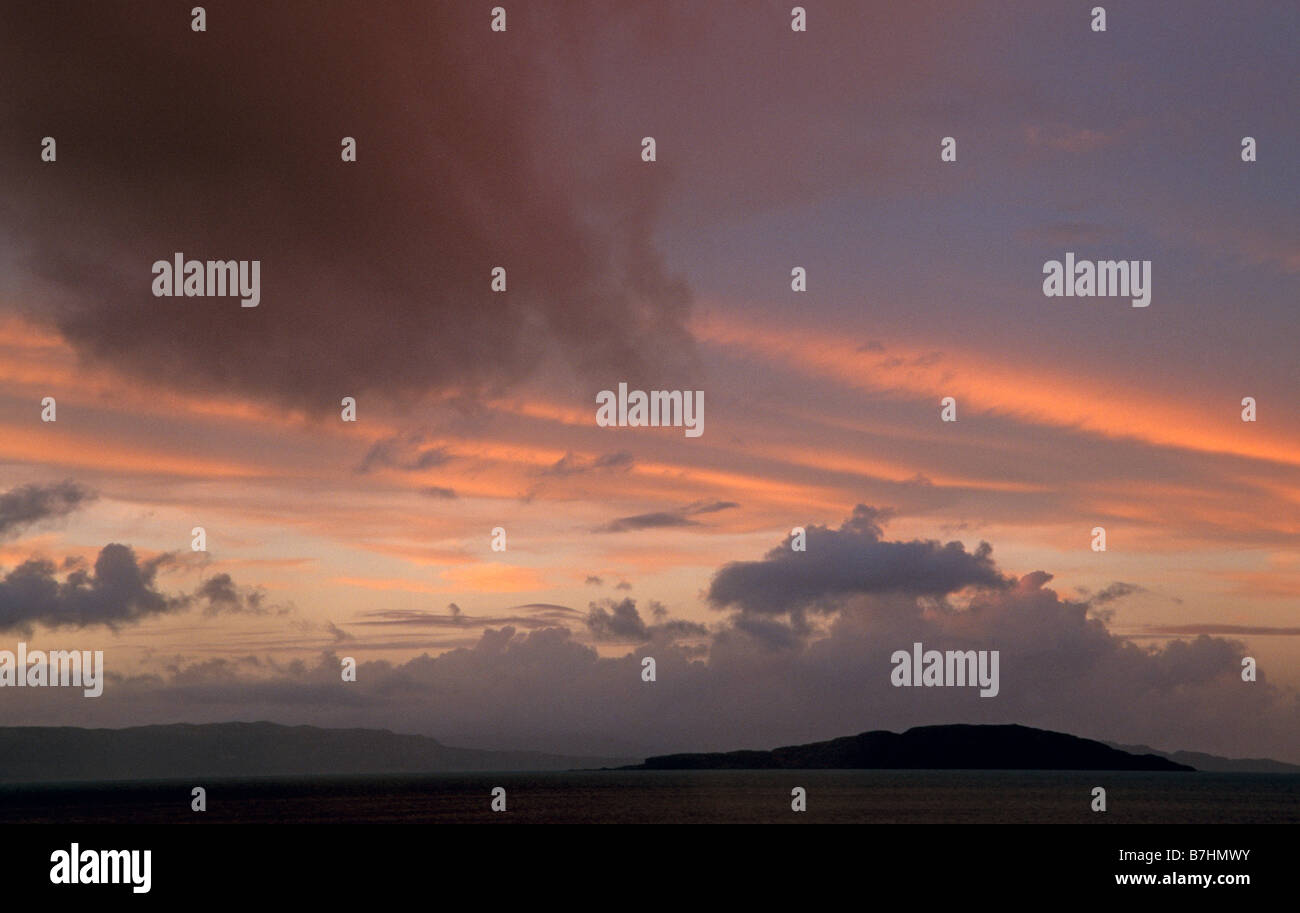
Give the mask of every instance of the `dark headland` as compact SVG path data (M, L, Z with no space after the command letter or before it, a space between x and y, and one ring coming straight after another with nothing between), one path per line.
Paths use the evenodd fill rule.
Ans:
M1086 738L1017 725L939 725L912 728L902 733L874 731L822 742L777 748L769 751L749 750L718 753L673 754L648 758L643 764L622 768L636 770L841 769L951 769L1195 771L1192 767L1152 754L1132 754Z
M207 724L171 724L112 729L89 729L70 727L0 727L0 782L15 783L168 779L200 777L340 776L488 771L554 771L608 767L629 762L632 758L566 756L522 751L490 751L447 746L430 737L373 729L327 729L310 726L288 726L265 722L234 722Z

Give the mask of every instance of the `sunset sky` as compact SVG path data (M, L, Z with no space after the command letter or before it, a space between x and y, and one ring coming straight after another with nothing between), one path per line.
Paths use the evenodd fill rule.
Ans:
M791 32L789 3L509 3L507 32L489 30L491 3L208 3L206 33L177 4L6 4L0 23L0 648L103 649L110 676L101 699L62 689L0 691L0 724L111 726L238 719L391 728L476 747L635 754L761 747L934 722L1016 722L1117 741L1300 762L1300 196L1296 5L1108 3L1107 32L1090 31L1089 3L808 3L808 32ZM889 654L912 645L1001 651L1002 693L891 688ZM261 260L261 300L153 297L150 264L180 251L190 258ZM1044 297L1042 265L1070 250L1080 258L1151 260L1152 300ZM595 395L622 382L636 389L704 390L704 430L597 427ZM358 659L358 682L340 682L340 657ZM1241 682L1241 657L1258 659L1259 681ZM808 552L788 548L794 526L808 528ZM1258 162L1241 161L1241 137L1257 138ZM957 162L939 161L942 137L957 139ZM357 398L357 423L339 419L343 396ZM507 268L507 292L490 291L492 267ZM958 422L939 421L945 396L957 398ZM357 162L340 161L343 136L357 138ZM657 682L639 680L645 655L657 657ZM208 552L191 552L192 527L206 528ZM806 268L808 291L791 291L791 268ZM1240 420L1244 396L1257 399L1258 422ZM57 399L57 422L41 422L42 398ZM40 160L44 136L57 139L57 162ZM1107 551L1091 550L1093 526L1106 528ZM641 161L644 136L656 138L657 161ZM492 528L506 529L507 550L490 550Z

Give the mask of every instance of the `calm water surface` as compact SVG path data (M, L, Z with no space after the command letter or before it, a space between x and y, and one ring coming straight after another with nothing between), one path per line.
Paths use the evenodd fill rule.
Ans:
M45 785L0 785L0 821L78 823L244 822L745 823L1300 823L1300 775L1255 774L1003 771L817 771L597 771L328 778L273 778L237 780L124 782ZM1107 788L1107 813L1090 812L1090 793L1095 785ZM491 812L490 791L499 785L507 790L507 814ZM207 788L207 812L190 811L192 786ZM807 789L807 813L790 811L792 787Z

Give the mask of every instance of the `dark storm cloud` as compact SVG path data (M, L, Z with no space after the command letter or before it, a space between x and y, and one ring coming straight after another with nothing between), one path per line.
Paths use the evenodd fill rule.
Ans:
M1006 587L1011 581L999 573L991 557L991 546L984 542L972 553L957 541L941 544L937 540L883 541L880 521L889 514L861 504L838 530L817 526L806 528L806 551L793 551L791 536L759 561L732 562L717 572L708 590L708 600L717 608L736 607L747 613L774 614L808 609L830 611L844 598L858 595L895 592L918 596L945 596L968 587Z
M0 495L0 539L7 538L30 526L47 520L65 517L97 497L95 493L71 481L64 481L59 483L44 485L32 484L16 487Z
M553 110L549 98L557 44L580 33L580 10L511 8L508 33L492 33L486 10L470 4L379 2L365 6L232 2L208 9L208 32L194 34L186 9L126 2L85 5L57 1L0 10L1 174L0 230L20 238L2 289L34 318L54 324L81 354L156 383L272 398L319 414L338 408L340 396L380 390L386 398L437 390L494 394L526 376L552 355L593 378L613 371L635 383L650 366L692 369L688 289L664 270L651 240L665 174L640 162L638 136L625 138L626 156L610 157ZM234 298L154 298L150 265L179 251L195 259L261 260L261 305L244 310ZM58 162L39 161L40 137L58 141ZM358 162L342 163L340 140L356 137ZM490 291L491 269L508 269L508 291Z

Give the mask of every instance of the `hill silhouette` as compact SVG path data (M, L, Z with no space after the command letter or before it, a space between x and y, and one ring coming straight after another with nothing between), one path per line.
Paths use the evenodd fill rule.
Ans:
M1196 769L1153 754L1135 755L1089 739L1018 725L939 725L912 728L902 733L872 731L822 742L777 748L770 751L747 750L717 753L659 755L623 769L666 770L721 769L955 769L1192 771Z
M71 727L0 727L0 782L42 782L168 779L174 778L421 773L453 771L531 771L605 767L631 759L577 757L528 752L492 751L448 747L429 737L372 729L326 729L309 726L287 726L266 722L210 724L175 724L112 729L90 729Z
M1145 745L1129 745L1111 742L1105 742L1110 746L1130 753L1141 754L1152 754L1194 767L1197 771L1212 772L1287 773L1300 773L1300 765L1292 764L1268 758L1231 758L1199 752L1182 750L1174 751L1165 751Z

